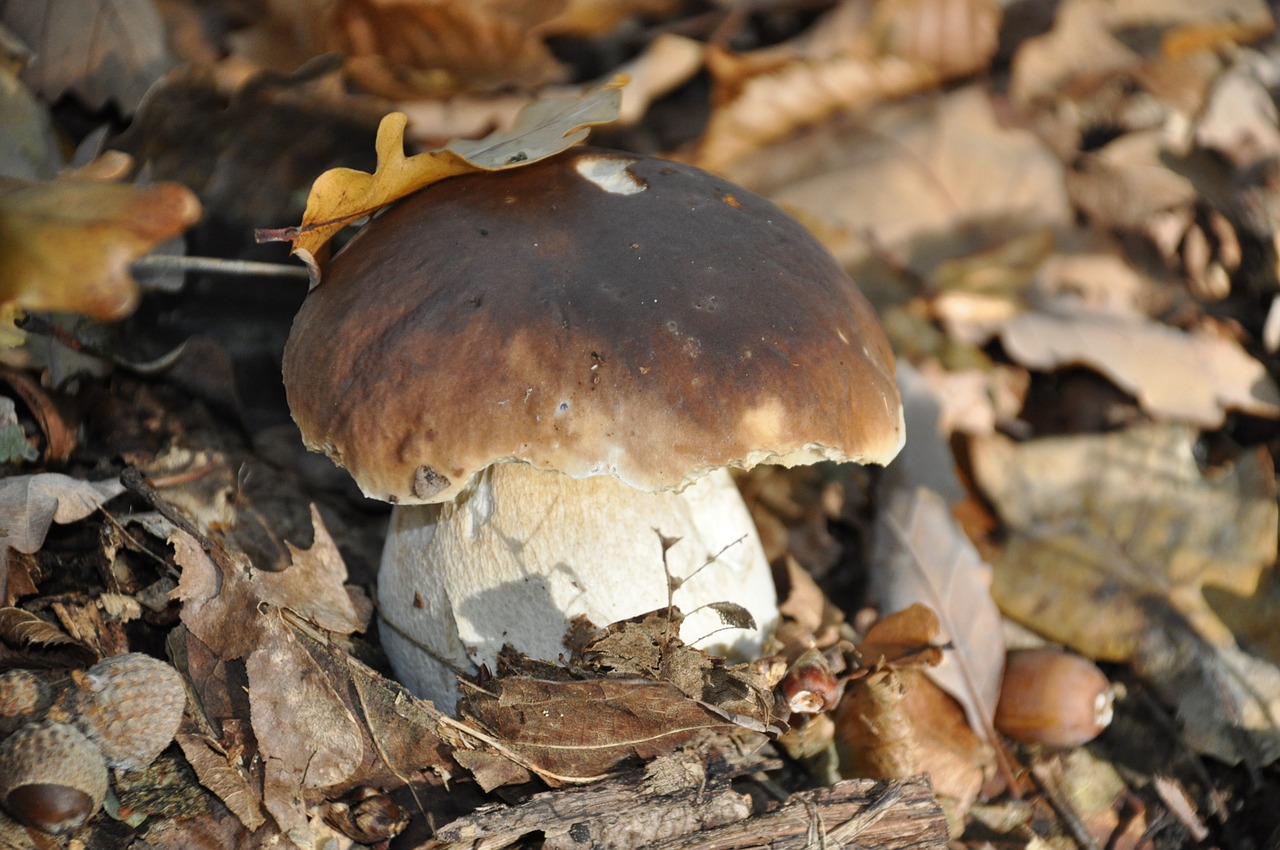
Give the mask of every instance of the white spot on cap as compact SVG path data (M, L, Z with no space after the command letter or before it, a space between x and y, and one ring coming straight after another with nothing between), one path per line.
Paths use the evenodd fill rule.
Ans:
M574 166L581 176L605 191L616 194L627 195L640 193L647 188L646 184L629 171L629 167L639 161L632 158L612 156L586 155L579 157Z

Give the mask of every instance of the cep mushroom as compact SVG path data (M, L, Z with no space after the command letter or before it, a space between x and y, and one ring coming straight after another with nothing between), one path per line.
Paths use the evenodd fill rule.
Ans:
M771 203L714 175L657 158L580 148L530 166L450 178L423 189L370 223L334 258L298 313L283 358L289 403L307 445L348 469L366 494L395 504L377 583L383 645L401 682L446 707L458 696L455 671L475 671L508 643L533 658L556 659L571 621L581 615L600 626L668 604L667 570L683 582L673 600L687 614L681 637L720 650L754 651L778 616L772 576L748 513L727 470L767 463L791 466L822 461L887 463L902 446L904 431L890 348L871 307L833 258L803 227ZM758 628L726 632L712 602L732 602L750 611ZM664 555L662 537L680 539Z

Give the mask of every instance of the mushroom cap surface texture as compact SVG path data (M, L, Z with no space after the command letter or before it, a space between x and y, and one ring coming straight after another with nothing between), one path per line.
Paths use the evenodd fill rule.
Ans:
M869 303L822 245L777 206L717 176L663 159L581 148L530 166L451 178L426 187L371 222L334 258L296 317L284 356L284 378L291 408L307 445L348 469L366 495L399 504L450 502L478 472L498 461L523 461L577 478L607 474L644 491L679 489L715 468L806 464L821 460L887 463L905 439L891 350Z

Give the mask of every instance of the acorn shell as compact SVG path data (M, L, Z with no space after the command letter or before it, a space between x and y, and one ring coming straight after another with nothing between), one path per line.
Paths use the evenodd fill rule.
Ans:
M23 726L0 744L0 801L14 818L26 825L50 833L66 833L76 830L98 810L104 800L108 786L107 766L98 747L78 730L69 725L48 720Z
M995 726L1001 732L1016 741L1063 748L1081 745L1098 736L1111 722L1113 710L1113 689L1105 674L1091 660L1053 647L1010 651L1007 657L1000 698L995 715Z
M130 653L105 659L82 673L73 674L73 685L58 702L58 718L72 722L100 747L108 765L114 769L137 770L150 765L172 740L178 729L186 702L186 691L181 675L170 665L144 654Z

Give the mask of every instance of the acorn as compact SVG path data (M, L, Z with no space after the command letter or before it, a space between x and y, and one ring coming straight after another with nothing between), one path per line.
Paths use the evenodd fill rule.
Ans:
M110 767L125 770L137 770L148 766L173 739L178 729L186 702L186 692L182 677L172 666L144 654L130 653L105 659L87 670L72 674L72 686L58 700L51 717L74 724L91 740L97 744Z
M1113 689L1105 674L1091 660L1053 647L1009 651L1007 656L1000 697L995 714L995 727L1014 741L1062 748L1078 746L1092 740L1110 724L1113 714Z
M78 730L67 724L47 721L24 725L0 744L0 803L16 819L26 825L46 832L60 834L75 831L98 810L104 800L108 786L107 766L98 747Z
M46 679L36 672L29 670L18 669L0 673L0 734L10 733L29 722L39 719L52 702L52 692Z

